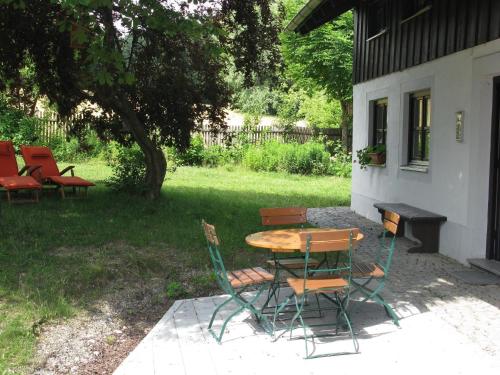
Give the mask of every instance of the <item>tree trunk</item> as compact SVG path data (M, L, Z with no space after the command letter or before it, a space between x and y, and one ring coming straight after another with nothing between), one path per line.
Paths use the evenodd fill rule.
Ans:
M141 149L145 157L146 168L145 185L146 187L145 196L151 199L155 199L160 196L161 188L165 178L167 165L166 159L162 149L153 143L149 138L144 130L144 126L137 118L134 113L133 117L121 115L123 122L126 123L135 140Z
M352 146L349 141L349 132L351 127L352 115L352 101L340 101L342 113L341 120L341 138L342 144L345 150L349 150Z
M145 196L151 199L155 199L160 196L161 188L165 178L166 173L167 163L165 156L161 148L152 141L148 136L143 123L138 118L124 95L118 94L115 98L116 100L105 99L100 95L100 99L112 104L113 108L120 117L127 130L130 131L134 139L141 149L145 158L146 169L145 184L146 187Z

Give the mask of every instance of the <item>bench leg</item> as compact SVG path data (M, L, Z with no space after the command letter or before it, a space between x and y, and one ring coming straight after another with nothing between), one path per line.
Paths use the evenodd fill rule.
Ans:
M411 222L411 228L413 237L418 240L419 243L418 246L413 247L408 250L409 253L437 253L439 249L439 235L440 223L437 222L429 223Z

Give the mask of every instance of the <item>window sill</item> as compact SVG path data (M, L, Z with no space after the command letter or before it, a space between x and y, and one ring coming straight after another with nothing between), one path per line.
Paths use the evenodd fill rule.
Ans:
M380 37L381 36L387 33L389 29L387 28L385 29L384 29L376 34L366 39L366 42L369 42Z
M402 170L416 172L423 173L427 173L428 171L428 166L422 165L404 165L399 167Z
M371 164L367 164L367 166L372 167L381 168L385 168L386 166L385 162L384 164L373 164L369 163Z

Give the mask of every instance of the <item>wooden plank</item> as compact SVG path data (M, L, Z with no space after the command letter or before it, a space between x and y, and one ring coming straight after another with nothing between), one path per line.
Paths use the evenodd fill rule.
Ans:
M423 25L424 15L421 15L414 20L414 47L412 53L413 57L411 61L411 67L421 63L422 46L423 30L425 25Z
M423 18L423 24L421 36L422 36L421 46L421 50L419 63L423 63L428 61L429 59L430 36L431 23L432 19L432 10L422 16Z
M448 16L447 31L446 50L445 54L450 54L456 51L457 21L457 7L456 0L451 0L448 5Z
M480 5L478 14L479 22L478 21L477 43L480 44L484 43L488 41L489 26L491 5L491 0L482 0L482 4ZM493 0L497 2L499 0Z
M467 8L466 4L464 0L460 0L457 6L456 21L456 27L455 50L460 51L464 49L466 44L467 24Z
M436 57L443 57L446 53L446 47L448 26L448 0L441 0L437 5L439 8L439 16L438 31L437 52Z
M468 14L467 31L466 44L466 48L470 48L476 45L477 41L478 17L478 13L479 1L469 1Z
M490 4L490 10L489 33L489 40L493 40L499 38L500 36L500 1L492 1Z

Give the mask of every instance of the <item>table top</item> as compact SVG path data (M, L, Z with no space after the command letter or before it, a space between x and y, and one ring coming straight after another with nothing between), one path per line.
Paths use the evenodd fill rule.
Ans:
M251 234L246 237L246 243L254 247L268 249L270 249L274 252L292 252L300 250L300 238L299 233L302 232L327 231L336 231L340 229L336 228L294 228L292 229L284 229L264 231ZM364 235L360 232L357 239L358 241L363 239Z

